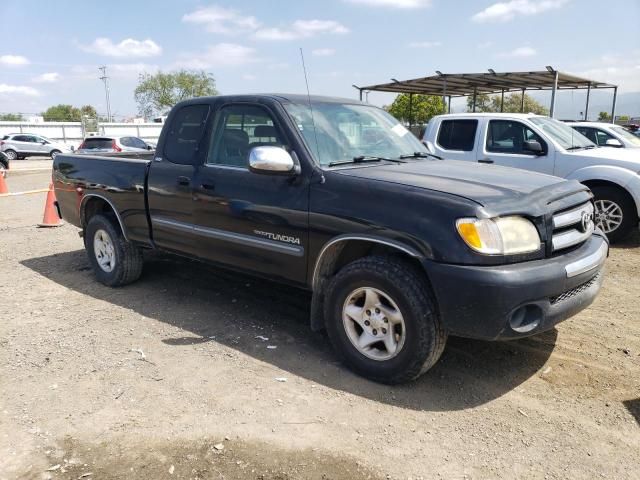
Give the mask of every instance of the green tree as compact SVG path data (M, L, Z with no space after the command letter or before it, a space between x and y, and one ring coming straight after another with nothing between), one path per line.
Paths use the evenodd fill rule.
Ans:
M397 96L391 106L387 107L388 112L402 122L415 124L426 124L433 116L445 113L445 104L441 96L414 94L410 103L409 94L402 93ZM411 112L408 110L411 102Z
M500 112L501 95L478 94L476 98L476 112ZM522 93L512 93L504 97L503 112L514 113L521 112ZM524 113L533 113L543 115L548 115L549 111L546 107L529 95L525 93L524 100ZM467 109L469 112L473 111L473 96L467 96Z
M182 100L195 97L216 95L218 92L215 86L215 80L212 74L202 71L193 71L182 70L168 73L159 72L153 75L149 74L140 74L138 85L135 90L134 97L137 104L139 113L147 118L165 112Z
M81 121L82 117L86 115L91 118L96 118L97 114L96 109L90 105L85 105L79 108L66 104L59 104L48 108L42 115L45 121L75 121L73 122Z
M22 121L24 117L20 114L7 113L5 114L0 114L0 121Z
M611 118L610 114L604 111L600 111L602 112L599 112L598 121L605 122L607 122L611 120Z

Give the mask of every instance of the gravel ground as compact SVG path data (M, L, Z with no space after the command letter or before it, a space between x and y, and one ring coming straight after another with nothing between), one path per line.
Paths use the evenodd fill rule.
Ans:
M592 307L544 335L505 344L451 338L440 362L417 382L397 387L379 385L359 378L337 363L325 337L308 328L309 294L167 255L149 253L142 279L126 288L110 289L95 282L76 229L68 225L53 229L35 229L42 216L45 193L26 196L0 199L0 479L154 478L273 479L437 478L632 479L640 472L640 236L612 249L604 289ZM47 187L48 172L14 173L7 180L11 192Z

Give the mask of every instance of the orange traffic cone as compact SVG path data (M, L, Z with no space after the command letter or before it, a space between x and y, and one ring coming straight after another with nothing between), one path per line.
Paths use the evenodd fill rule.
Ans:
M54 227L61 226L62 222L57 213L54 203L56 200L55 193L53 187L53 183L50 183L46 201L43 219L42 223L38 224L39 227Z
M7 188L6 182L3 175L0 174L0 194L4 194L9 193L8 186Z

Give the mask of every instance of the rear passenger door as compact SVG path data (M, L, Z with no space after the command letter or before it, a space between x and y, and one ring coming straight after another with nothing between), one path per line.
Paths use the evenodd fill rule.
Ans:
M476 144L476 137L478 130L478 119L455 119L443 119L439 126L434 147L437 155L447 159L475 161L476 157L474 152Z
M198 168L194 185L194 210L200 257L230 266L295 282L304 282L306 277L306 250L308 230L308 183L304 176L279 176L251 172L248 167L248 157L252 148L260 146L276 146L291 152L291 143L275 112L269 107L259 104L238 103L224 105L217 111L209 153L205 164Z
M163 144L157 153L162 152L162 157L156 155L150 166L148 181L148 206L151 219L153 240L158 247L168 250L195 255L198 249L194 227L193 202L193 182L197 164L202 164L207 153L209 137L208 133L211 107L206 104L189 104L172 113L165 127L167 130L162 139Z
M554 171L554 156L550 146L535 132L527 125L517 120L505 119L489 119L486 127L485 134L477 153L478 162L489 163L539 172L552 175ZM526 142L539 142L544 152L537 154L527 149Z

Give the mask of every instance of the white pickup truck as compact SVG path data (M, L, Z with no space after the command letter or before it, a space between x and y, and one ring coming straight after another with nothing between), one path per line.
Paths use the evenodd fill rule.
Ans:
M638 224L640 208L640 151L635 149L600 148L574 129L563 123L548 117L531 114L497 113L467 113L435 116L428 124L422 140L431 153L444 158L507 166L539 172L580 181L594 192L596 209L595 218L598 227L607 234L611 241L619 241L633 230Z

